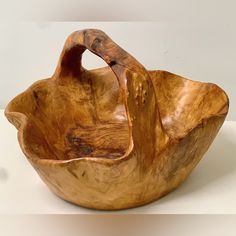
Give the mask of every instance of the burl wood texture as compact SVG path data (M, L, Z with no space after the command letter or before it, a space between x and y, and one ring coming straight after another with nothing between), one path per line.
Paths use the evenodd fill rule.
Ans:
M165 71L148 71L134 58L116 44L103 32L99 30L89 29L72 33L67 39L54 75L48 79L38 81L8 104L5 114L9 121L16 126L20 145L24 153L42 179L54 193L66 200L85 207L110 210L128 208L146 204L159 198L171 191L183 182L200 160L212 142L223 122L228 111L228 98L224 91L214 84L192 81ZM108 64L108 67L88 71L80 65L83 52L87 49L100 57Z

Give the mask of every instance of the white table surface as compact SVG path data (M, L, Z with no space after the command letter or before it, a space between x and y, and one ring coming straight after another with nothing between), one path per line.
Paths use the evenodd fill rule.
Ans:
M115 211L116 214L125 213L162 214L202 214L206 213L213 214L223 214L236 213L236 121L226 121L220 131L213 144L190 176L178 189L156 202L140 207L128 210ZM5 117L2 110L0 110L0 140L1 146L0 169L0 214L26 214L30 213L37 214L51 214L55 213L64 214L69 213L82 214L115 213L113 212L90 210L69 203L62 200L49 191L47 187L41 180L35 171L27 161L20 148L17 139L17 132L14 126L9 123Z

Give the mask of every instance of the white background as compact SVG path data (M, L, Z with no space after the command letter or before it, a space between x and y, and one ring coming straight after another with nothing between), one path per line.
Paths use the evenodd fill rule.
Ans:
M235 236L235 216L231 215L119 215L91 215L30 215L6 216L0 216L0 230L3 236L63 236L82 236L86 235L93 236L93 235L100 236L145 236L210 236Z
M1 67L0 94L0 108L4 108L9 100L25 89L37 80L46 78L52 75L56 66L62 48L67 36L73 31L86 28L98 28L103 30L116 42L135 57L148 69L163 69L183 76L195 80L216 83L224 89L230 97L231 105L227 120L236 120L236 46L236 23L218 22L214 24L207 22L166 22L125 22L121 23L109 22L93 22L81 23L77 22L49 23L14 23L4 22L0 23L0 63ZM84 58L84 65L88 68L93 68L106 65L101 59L87 52Z
M203 24L209 21L217 25L220 22L235 22L235 14L236 0L115 0L60 0L8 0L3 3L0 9L0 19L8 20L59 21L170 21L184 21L191 25L192 22L197 22L202 21ZM220 27L218 31L222 31Z

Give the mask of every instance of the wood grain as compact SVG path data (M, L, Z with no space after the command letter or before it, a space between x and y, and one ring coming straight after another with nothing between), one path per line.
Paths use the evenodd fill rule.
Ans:
M18 137L21 148L26 156L48 187L61 198L84 207L109 210L128 208L145 204L158 199L177 187L184 181L206 152L224 121L227 114L229 105L228 98L224 91L215 84L192 81L165 71L148 71L134 58L111 40L105 33L99 30L89 29L75 32L68 37L62 52L54 75L50 78L38 81L25 91L10 102L5 110L5 114L8 119L18 130ZM81 63L82 54L87 49L100 57L108 64L108 67L92 70L86 70Z

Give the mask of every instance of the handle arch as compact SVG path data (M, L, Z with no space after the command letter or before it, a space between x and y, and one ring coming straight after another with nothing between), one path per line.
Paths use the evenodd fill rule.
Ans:
M87 30L77 31L71 34L67 39L60 57L59 62L53 77L55 80L60 80L68 76L72 76L79 79L86 72L81 63L82 56L83 52L87 49L101 58L107 63L116 76L119 84L126 111L130 135L130 146L132 145L132 150L135 155L144 162L146 162L154 157L154 153L156 149L156 139L164 134L163 128L160 119L155 91L148 72L137 60L110 39L103 31L95 29L85 29Z

